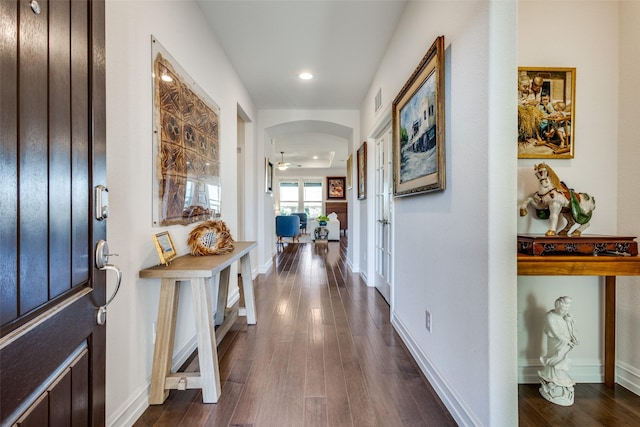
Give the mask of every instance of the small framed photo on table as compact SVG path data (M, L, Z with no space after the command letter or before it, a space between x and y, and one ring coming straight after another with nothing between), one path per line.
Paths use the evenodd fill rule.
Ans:
M161 265L162 264L168 265L171 260L176 257L176 251L169 233L168 231L164 231L153 235L153 240L159 256Z

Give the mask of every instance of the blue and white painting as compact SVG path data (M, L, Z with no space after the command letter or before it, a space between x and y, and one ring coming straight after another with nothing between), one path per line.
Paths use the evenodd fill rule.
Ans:
M436 73L433 71L411 98L400 110L400 171L399 175L400 183L404 183L419 178L430 175L437 172L436 133Z

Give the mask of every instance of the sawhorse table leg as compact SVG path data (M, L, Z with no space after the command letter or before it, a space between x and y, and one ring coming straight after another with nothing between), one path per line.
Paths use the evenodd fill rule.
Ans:
M204 403L216 403L221 395L221 387L215 330L213 315L211 293L206 279L203 278L191 279L196 325L196 329L198 348L198 352L200 371L200 379Z
M257 321L256 314L255 301L253 283L251 268L250 254L248 253L241 257L240 262L242 285L245 307L241 307L239 310L239 315L246 317L247 324L255 325Z
M184 389L202 388L203 403L216 403L220 397L221 389L214 322L212 306L212 297L208 280L204 278L191 278L191 284L195 319L200 373L171 373L179 292L179 281L172 279L162 279L156 336L149 403L153 405L163 404L168 396L170 389Z
M162 279L160 295L154 353L152 370L149 403L153 405L162 404L168 396L169 392L165 387L165 379L171 373L171 369L179 295L179 286L176 280L172 279Z

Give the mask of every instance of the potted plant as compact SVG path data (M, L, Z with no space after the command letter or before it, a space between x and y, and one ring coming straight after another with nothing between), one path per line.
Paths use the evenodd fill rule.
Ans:
M328 221L329 221L329 217L325 215L320 215L315 219L317 220L319 225L322 226L326 226Z

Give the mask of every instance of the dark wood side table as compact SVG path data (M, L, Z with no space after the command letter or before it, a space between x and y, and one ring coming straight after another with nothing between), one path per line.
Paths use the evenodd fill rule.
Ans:
M217 346L232 325L237 316L245 316L248 324L256 324L256 313L250 259L250 251L257 246L257 242L235 242L235 250L225 255L197 256L186 255L173 259L168 266L160 265L141 270L138 275L142 278L161 278L160 297L150 390L149 405L162 404L166 399L171 389L183 390L197 388L202 389L203 403L216 403L220 397L221 389L217 351ZM190 282L193 300L200 372L192 373L171 373L171 369L178 305L179 286L181 282ZM226 310L230 267L236 261L240 262L242 285L245 307L241 307L236 310ZM212 291L217 298L216 318L214 323L214 313Z
M616 296L616 276L640 276L640 256L612 256L602 255L598 256L584 255L557 255L539 256L523 254L517 254L517 267L518 275L525 276L601 276L605 277L605 292L604 347L605 386L614 387L615 381L615 338L616 328L615 324Z

